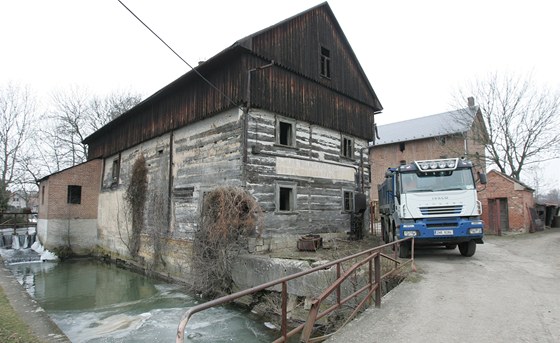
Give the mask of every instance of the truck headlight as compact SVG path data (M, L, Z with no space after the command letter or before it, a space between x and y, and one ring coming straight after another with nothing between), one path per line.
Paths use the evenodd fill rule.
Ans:
M482 234L482 228L471 228L468 230L469 234Z
M473 225L481 225L484 223L480 220L475 220L470 223Z
M417 236L418 232L413 230L409 230L407 231L403 231L403 235L406 237L413 237Z
M406 228L414 228L414 224L402 224L401 226L403 229Z

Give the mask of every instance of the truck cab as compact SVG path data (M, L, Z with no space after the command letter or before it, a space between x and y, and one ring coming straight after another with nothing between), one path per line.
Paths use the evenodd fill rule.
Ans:
M480 219L481 209L481 204L478 200L472 162L458 158L417 161L394 168L390 168L386 174L386 179L379 189L379 196L383 235L386 241L414 236L416 245L439 245L454 249L457 245L462 255L471 256L476 252L476 244L483 243L483 223ZM401 250L401 255L407 255L410 247L403 246ZM479 180L485 184L485 177L481 176Z

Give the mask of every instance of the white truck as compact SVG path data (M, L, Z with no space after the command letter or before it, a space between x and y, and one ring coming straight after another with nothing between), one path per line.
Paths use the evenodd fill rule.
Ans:
M383 237L386 243L395 240L413 236L415 245L439 245L454 250L458 245L461 255L469 257L475 254L477 244L483 244L483 223L480 218L481 212L481 204L478 200L473 165L471 161L458 158L447 158L445 159L416 161L393 168L389 168L386 173L386 179L379 187L379 207ZM404 258L409 256L411 240L401 244L399 256ZM486 174L478 174L480 183L486 183Z

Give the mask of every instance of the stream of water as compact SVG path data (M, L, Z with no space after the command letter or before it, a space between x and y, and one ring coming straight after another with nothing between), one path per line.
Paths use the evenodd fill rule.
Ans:
M182 315L187 308L197 304L197 300L188 294L179 286L152 279L118 267L92 260L76 260L74 261L13 264L9 266L18 280L64 332L74 342L174 342L176 329ZM217 307L195 314L188 324L185 342L271 342L278 334L267 328L261 320L249 312L231 307Z

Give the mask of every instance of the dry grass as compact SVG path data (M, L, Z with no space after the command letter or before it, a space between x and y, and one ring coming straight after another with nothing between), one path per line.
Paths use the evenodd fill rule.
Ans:
M11 306L3 290L0 287L0 342L7 343L38 343L42 341L33 335L29 325L20 318L16 312Z

